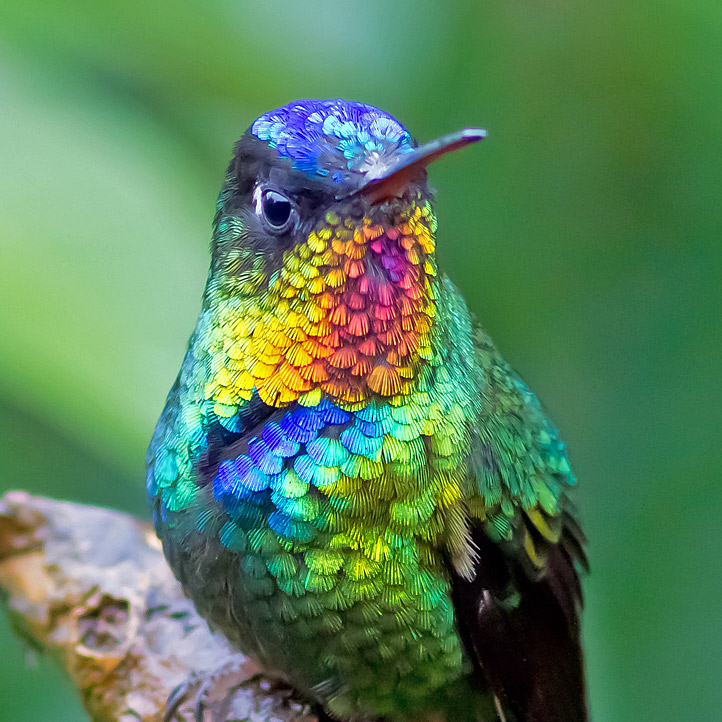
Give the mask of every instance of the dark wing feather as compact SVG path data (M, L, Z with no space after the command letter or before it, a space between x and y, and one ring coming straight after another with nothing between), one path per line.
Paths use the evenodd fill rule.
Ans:
M474 578L470 580L455 575L452 588L460 631L469 652L477 665L477 672L496 694L508 722L584 722L588 721L582 651L580 643L579 612L581 604L579 578L564 536L572 533L565 529L559 544L551 546L547 553L545 575L536 581L496 542L491 541L480 524L471 532L478 551Z

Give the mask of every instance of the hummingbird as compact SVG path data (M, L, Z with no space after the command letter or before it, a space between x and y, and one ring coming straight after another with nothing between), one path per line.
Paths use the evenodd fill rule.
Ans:
M581 577L588 567L573 495L574 480L563 441L533 393L505 361L452 282L437 268L435 199L427 184L427 166L441 156L485 138L484 129L465 129L419 145L399 120L369 104L336 100L299 100L259 116L236 144L217 202L213 225L210 268L197 324L148 449L146 482L156 530L171 568L202 616L270 676L288 684L330 719L345 722L584 722L588 719L580 630Z

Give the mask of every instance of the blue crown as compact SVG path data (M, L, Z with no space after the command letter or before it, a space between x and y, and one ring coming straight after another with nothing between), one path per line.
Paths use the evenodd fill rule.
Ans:
M371 105L336 99L332 100L299 100L264 114L253 123L250 130L251 134L275 148L280 155L291 159L295 168L311 176L329 176L339 184L352 173L363 173L367 165L376 158L394 153L411 151L416 145L409 133L395 118Z

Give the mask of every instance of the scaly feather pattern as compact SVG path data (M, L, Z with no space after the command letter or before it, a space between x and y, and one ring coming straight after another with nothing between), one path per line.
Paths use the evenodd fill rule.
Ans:
M585 562L568 492L574 482L561 441L534 397L501 358L486 334L473 323L460 293L437 270L435 255L436 222L417 146L399 122L372 106L338 101L300 101L260 117L238 143L221 192L214 225L212 263L198 323L148 453L148 491L166 557L202 615L269 672L284 679L339 720L494 720L499 715L520 722L587 719L577 626L580 601L576 566ZM392 176L404 164L404 187L379 195L378 182ZM524 639L539 658L531 663L520 654ZM549 665L569 670L564 674L546 674ZM373 199L365 194L371 178L375 184Z

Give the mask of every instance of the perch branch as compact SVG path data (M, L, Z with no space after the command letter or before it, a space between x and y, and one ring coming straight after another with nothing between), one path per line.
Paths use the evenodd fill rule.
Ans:
M94 722L162 722L169 692L190 679L212 673L226 661L234 661L233 682L227 686L213 718L233 722L314 722L317 718L282 689L261 680L252 664L233 651L221 636L212 633L183 594L164 559L152 527L120 512L34 496L13 490L0 499L0 587L15 629L35 648L49 654L60 663L80 693L85 708ZM193 694L189 694L174 718L180 722L193 722Z

